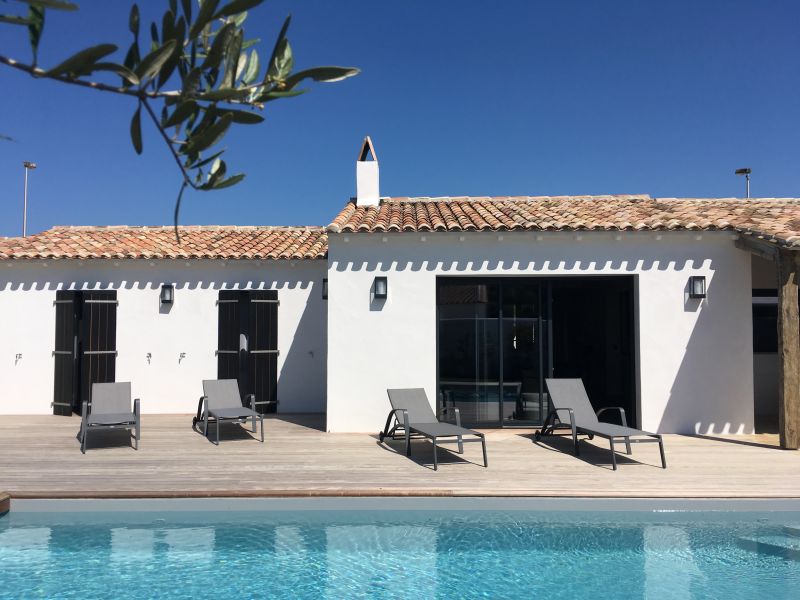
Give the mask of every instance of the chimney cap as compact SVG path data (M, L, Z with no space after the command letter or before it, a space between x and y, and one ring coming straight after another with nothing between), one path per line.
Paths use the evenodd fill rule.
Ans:
M370 136L365 136L363 143L359 152L357 162L365 162L369 160L368 157L371 155L373 161L377 162L378 161L373 144L371 140Z

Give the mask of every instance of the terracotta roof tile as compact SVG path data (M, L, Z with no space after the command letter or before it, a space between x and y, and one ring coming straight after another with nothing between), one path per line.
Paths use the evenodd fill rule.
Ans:
M56 227L41 233L23 238L0 238L0 259L93 259L98 258L127 259L324 259L327 255L327 235L322 227L247 227L225 226L188 226L180 228L181 240L178 244L172 227L144 227L110 226L106 227Z
M440 231L509 230L560 231L564 230L619 231L704 230L708 231L731 230L786 246L800 247L800 199L780 198L741 199L653 198L646 195L618 195L614 196L498 197L383 198L378 206L358 206L351 200L327 228L328 232Z

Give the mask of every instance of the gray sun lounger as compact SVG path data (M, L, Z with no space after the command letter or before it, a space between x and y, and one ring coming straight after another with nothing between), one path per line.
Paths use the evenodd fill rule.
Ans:
M624 409L620 407L605 407L595 413L593 409L581 379L545 379L553 408L540 431L536 432L535 437L537 441L546 435L552 435L555 429L570 428L576 456L580 454L577 435L586 434L591 439L596 436L609 440L613 470L617 469L615 449L615 441L624 441L628 455L631 455L631 443L658 443L661 457L662 467L666 469L666 463L662 437L660 435L628 427ZM599 421L598 417L607 410L618 410L621 416L622 426Z
M458 408L444 408L454 412L456 424L440 422L435 415L428 400L424 389L419 388L411 389L388 389L387 391L392 408L388 416L384 430L379 433L380 443L389 436L393 439L405 438L406 455L411 457L411 437L429 439L433 442L434 470L438 470L437 441L442 438L457 438L459 453L463 453L463 436L471 436L477 439L466 441L480 441L482 445L484 466L488 467L485 439L484 434L460 426L460 413Z
M256 422L260 419L261 433L261 442L264 443L264 424L263 415L256 412L255 406L266 403L256 403L254 394L248 394L247 398L250 406L248 407L242 405L237 379L225 379L223 380L203 380L204 395L200 399L199 415L194 419L193 426L202 421L203 427L203 434L207 437L209 421L213 420L216 424L216 445L219 445L219 428L220 422L236 422L243 423L250 419L252 423L251 432L256 433Z
M117 383L92 383L92 402L83 401L82 406L81 426L78 436L81 443L81 452L85 454L89 430L97 429L121 429L132 430L134 434L134 447L137 451L140 437L140 399L135 399L131 408L131 382L119 382Z

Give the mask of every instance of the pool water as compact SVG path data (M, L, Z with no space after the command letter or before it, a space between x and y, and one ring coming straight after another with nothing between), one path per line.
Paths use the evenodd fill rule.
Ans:
M0 518L0 598L333 598L562 598L647 598L670 599L703 598L800 598L800 513L717 513L480 511L476 510L346 511L284 511L178 512L12 513Z

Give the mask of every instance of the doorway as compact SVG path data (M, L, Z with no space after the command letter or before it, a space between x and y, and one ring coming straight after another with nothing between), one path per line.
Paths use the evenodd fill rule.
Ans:
M54 359L54 381L53 414L64 416L81 413L83 401L91 402L91 389L93 383L115 382L116 347L117 291L57 291L55 300L56 320Z
M219 379L237 379L243 404L246 404L247 395L254 394L257 402L256 410L261 413L276 412L277 402L277 361L279 354L277 343L279 302L276 290L248 290L242 291L220 290L218 301L218 324L217 375Z
M632 425L637 422L635 383L633 277L598 276L546 278L480 278L442 277L437 280L438 405L458 407L464 424L485 427L525 426L541 425L550 410L545 381L547 377L582 378L595 410L608 406L623 406Z

